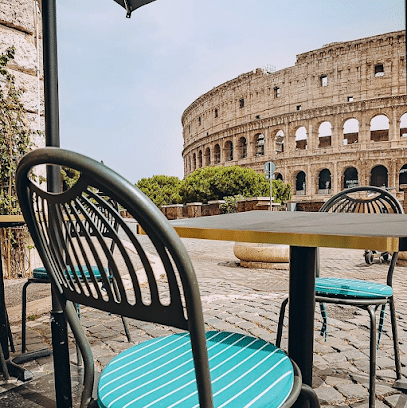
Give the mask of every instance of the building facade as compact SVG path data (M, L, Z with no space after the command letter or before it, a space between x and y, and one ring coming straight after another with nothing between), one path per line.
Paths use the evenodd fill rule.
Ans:
M16 50L14 60L9 63L7 68L16 78L16 83L18 87L24 91L22 99L26 112L27 119L32 130L32 140L37 147L44 146L44 108L43 83L41 20L40 7L37 0L0 0L0 53L4 52L8 47L14 46Z
M184 145L183 154L185 176L200 167L238 165L252 168L258 172L263 172L266 161L273 161L276 166L275 176L292 185L294 200L323 201L344 188L359 185L374 185L387 187L402 199L401 186L407 183L407 106L405 44L405 30L346 42L338 42L325 45L319 49L297 55L295 65L278 71L258 69L240 76L214 88L194 101L182 114Z

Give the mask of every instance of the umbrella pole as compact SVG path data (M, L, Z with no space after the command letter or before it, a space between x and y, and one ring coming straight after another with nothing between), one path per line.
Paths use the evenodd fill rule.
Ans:
M45 124L45 130L46 146L60 147L59 124L58 68L57 49L56 8L56 0L42 0L43 55L44 75ZM72 401L67 326L61 305L55 292L56 289L52 286L52 300L51 323L54 367L56 402L57 408L68 408L72 407ZM56 192L60 191L61 185L59 168L48 166L47 171L47 185L48 191Z

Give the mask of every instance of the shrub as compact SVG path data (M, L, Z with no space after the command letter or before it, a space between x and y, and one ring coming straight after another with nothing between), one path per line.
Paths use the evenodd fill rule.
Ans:
M156 175L149 178L143 178L136 183L136 186L143 192L159 207L164 205L181 203L180 191L181 181L175 176Z
M239 194L245 197L262 196L269 194L269 183L263 174L257 174L254 170L245 168L238 166L232 166L228 167L208 167L196 170L182 181L180 194L184 203L196 201L206 203L210 200L218 200L228 196L234 196Z

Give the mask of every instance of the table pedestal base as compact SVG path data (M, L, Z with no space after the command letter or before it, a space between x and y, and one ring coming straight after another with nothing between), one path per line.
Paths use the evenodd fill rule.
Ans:
M19 380L24 381L28 381L34 378L32 372L17 365L13 362L7 359L6 364L9 375L18 379Z
M399 379L395 381L392 387L396 389L400 390L404 392L407 392L407 381Z
M13 363L18 364L22 364L26 362L34 360L38 358L50 356L52 353L51 349L46 348L42 348L44 349L41 349L30 352L23 353L17 356L12 359Z

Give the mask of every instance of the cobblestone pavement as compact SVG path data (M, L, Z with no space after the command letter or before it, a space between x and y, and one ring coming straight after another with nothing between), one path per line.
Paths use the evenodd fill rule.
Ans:
M280 305L288 291L288 270L247 269L239 267L233 253L233 243L227 242L184 239L198 276L204 311L205 321L209 329L241 331L274 342ZM367 312L356 308L327 305L329 320L327 341L319 336L320 321L318 308L315 315L314 373L313 386L324 407L368 407L369 322ZM82 308L82 321L90 340L97 368L101 370L115 355L129 346L125 336L120 318L87 308ZM385 282L388 264L365 265L362 250L321 249L321 270L324 275L350 277ZM391 334L390 319L386 318L383 337L377 355L377 388L376 407L391 407L398 408L407 406L407 395L391 388L395 377ZM396 266L394 284L403 376L407 375L407 292L406 267ZM28 313L31 317L28 323L28 350L34 350L50 343L49 313L44 314L36 301L29 303ZM175 331L159 325L135 321L128 321L134 343ZM47 375L52 378L52 356L24 364L33 372L35 380ZM0 379L0 408L7 407L7 397L13 388L18 387L21 383L15 380L6 383ZM19 350L20 335L19 308L14 307L10 317L14 338ZM287 331L285 327L282 348L287 346ZM75 351L72 343L70 359L75 360ZM47 304L45 297L40 306ZM32 407L46 406L39 404Z

